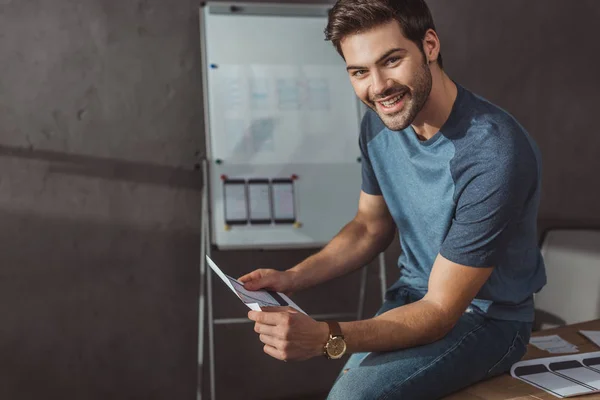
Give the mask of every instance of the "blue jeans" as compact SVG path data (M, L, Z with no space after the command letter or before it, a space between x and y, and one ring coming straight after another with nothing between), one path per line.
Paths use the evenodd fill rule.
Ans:
M505 372L525 354L532 327L531 323L490 319L470 308L462 316L454 328L442 339L430 344L397 351L374 353L357 353L352 355L338 377L328 396L328 400L381 399L400 399L405 400L438 399L477 382ZM420 300L423 296L406 288L390 289L386 294L386 300L378 314L400 306Z

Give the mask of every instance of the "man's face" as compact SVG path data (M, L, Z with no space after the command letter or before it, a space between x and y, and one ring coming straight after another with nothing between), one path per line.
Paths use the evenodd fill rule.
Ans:
M431 91L432 83L432 76L428 65L422 52L416 44L405 37L398 22L394 20L388 23L376 27L368 31L347 36L341 42L341 47L347 66L351 82L357 95L361 101L376 112L387 127L391 130L398 131L406 128L412 123L425 104Z

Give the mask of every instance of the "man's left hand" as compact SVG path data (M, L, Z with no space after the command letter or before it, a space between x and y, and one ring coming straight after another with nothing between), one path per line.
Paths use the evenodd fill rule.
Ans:
M256 322L254 329L259 335L260 341L264 343L264 352L277 359L285 361L291 360L296 361L306 360L323 354L323 348L329 337L329 329L327 323L317 321L308 316L290 307L266 307L259 311L249 311L248 318Z

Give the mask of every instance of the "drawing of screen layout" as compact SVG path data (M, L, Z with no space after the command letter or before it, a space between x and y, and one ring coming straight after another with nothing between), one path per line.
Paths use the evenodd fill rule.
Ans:
M286 178L271 179L263 178L261 179L228 179L223 181L223 187L225 222L228 225L243 225L250 224L254 225L291 224L296 222L296 214L294 190L294 180Z
M518 378L560 398L569 397L600 392L600 352L577 355L534 360L518 363L513 366L511 373L514 377Z
M246 304L257 304L261 307L271 307L286 306L290 305L276 292L272 291L249 291L245 289L242 283L227 275L225 275L229 280L239 298Z
M279 110L284 111L295 111L307 109L311 111L327 111L331 109L330 83L328 79L319 77L309 78L306 77L302 78L277 78L275 84Z

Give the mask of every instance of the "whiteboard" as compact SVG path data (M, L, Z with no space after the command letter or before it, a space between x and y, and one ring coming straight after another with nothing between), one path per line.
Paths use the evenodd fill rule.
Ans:
M354 93L342 60L330 42L325 42L323 31L327 23L328 6L320 5L261 4L209 2L200 9L200 24L203 61L204 103L211 213L211 242L221 248L256 248L311 247L324 245L356 214L361 176L358 140L360 120L364 110ZM248 215L248 223L227 223L228 215ZM245 190L226 190L227 182L248 182ZM270 220L264 216L271 210L276 217L282 206L287 218ZM252 181L263 182L261 187L253 186ZM250 217L261 214L260 222Z

